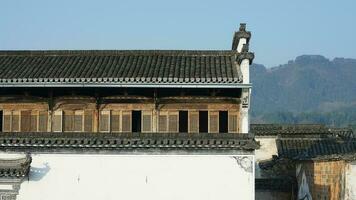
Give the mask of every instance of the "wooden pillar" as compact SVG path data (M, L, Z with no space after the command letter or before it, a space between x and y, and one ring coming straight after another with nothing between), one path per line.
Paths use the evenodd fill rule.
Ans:
M54 104L53 95L53 90L51 90L49 91L48 104L48 119L47 130L48 132L52 132L53 131L52 128L53 111Z
M158 131L158 122L159 106L158 93L157 89L154 89L154 108L152 118L152 132L157 133Z
M93 132L99 132L99 126L98 128L99 124L99 110L97 107L94 111L93 120L94 120L93 125Z
M96 104L95 108L96 108L94 111L94 118L93 116L94 120L93 127L93 132L99 132L99 116L100 112L101 100L98 93L96 93L95 96L96 100Z

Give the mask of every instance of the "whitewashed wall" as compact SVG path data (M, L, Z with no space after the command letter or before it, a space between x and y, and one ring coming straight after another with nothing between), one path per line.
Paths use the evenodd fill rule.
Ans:
M346 195L345 193L346 200L356 200L356 162L352 162L347 166L346 173L345 191Z
M255 162L256 160L255 167L255 176L256 178L260 178L262 175L259 167L258 164L261 161L263 161L272 159L272 156L278 154L277 149L276 142L276 138L274 137L256 137L256 141L259 141L261 146L260 147L259 149L255 150Z
M104 199L109 200L113 199L138 200L146 199L165 200L211 200L221 199L228 200L244 199L249 200L254 199L253 157L213 156L179 156L175 155L163 156L150 156L132 155L128 156L118 155L43 154L32 155L33 159L29 179L22 183L17 200L33 200L94 199Z

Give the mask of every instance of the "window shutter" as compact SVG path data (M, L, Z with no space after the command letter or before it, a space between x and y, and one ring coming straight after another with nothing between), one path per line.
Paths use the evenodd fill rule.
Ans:
M142 132L152 132L152 112L150 111L143 111L142 114Z
M31 111L27 110L25 111L21 111L21 131L24 132L30 132L31 130ZM18 120L14 120L14 115L12 118L12 131L16 131L13 129L17 126L13 124L15 123L15 121L19 121Z
M91 110L88 110L84 111L84 131L87 132L92 132L93 130L93 111Z
M122 132L131 132L131 111L122 111Z
M74 113L75 115L74 111L73 111L65 110L67 111L63 111L63 116L64 114L63 121L63 127L65 132L74 131Z
M169 123L168 121L169 125L168 123L169 128L169 132L176 133L178 132L178 112L169 112Z
M114 132L120 132L120 111L114 110L115 111L111 111L111 131Z
M84 115L83 111L75 111L74 120L74 131L78 132L82 132L83 130L83 113Z
M107 111L101 111L100 115L99 128L100 132L109 132L110 128L109 130L110 115L110 111L106 110Z
M195 133L199 132L199 112L195 111L189 111L189 132L191 133Z
M19 132L20 130L20 111L13 111L12 114L11 122L12 121L11 127L11 131L14 132Z
M48 118L48 112L46 111L39 111L39 129L38 127L39 132L47 132Z
M209 114L209 132L212 133L218 133L219 131L219 112L215 111L210 111Z
M229 112L229 120L228 122L229 132L233 133L237 133L238 131L238 113L236 112Z
M4 111L3 114L3 130L1 131L6 132L10 132L11 130L11 115L12 115L11 111Z
M167 129L168 123L167 125L168 119L167 119L168 117L166 112L161 112L159 113L158 124L159 122L158 127L158 131L161 132L165 132L169 131Z
M30 131L33 132L37 132L37 125L38 119L37 121L38 117L38 111L31 111L30 120Z
M62 112L63 111L60 110L56 111L53 113L53 117L52 128L54 132L61 132L62 130Z

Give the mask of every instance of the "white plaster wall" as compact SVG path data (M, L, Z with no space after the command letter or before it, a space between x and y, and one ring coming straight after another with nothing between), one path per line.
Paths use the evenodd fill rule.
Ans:
M256 161L260 161L267 160L272 158L272 155L278 155L276 143L276 138L274 137L270 137L266 138L256 137L256 141L260 142L260 146L261 145L259 149L255 150L255 159Z
M356 200L356 162L352 162L354 163L350 163L347 167L346 172L345 193L345 199L348 200Z
M212 200L221 199L228 200L245 199L250 200L254 199L254 178L253 173L245 170L237 163L237 159L230 156L186 156L170 155L166 156L138 155L132 155L128 156L120 155L91 155L69 154L41 154L37 155L31 155L33 159L29 179L23 182L17 199L20 200L47 200L80 199L93 200L102 199L109 200L113 199L138 200L146 199L165 200L195 200L199 199L206 200ZM251 166L253 156L249 156L251 159Z
M247 43L247 42L246 38L240 38L239 43L237 49L238 52L240 53L242 51L243 45Z
M245 133L245 134L249 133L249 117L248 108L242 108L240 114L241 112L241 133Z
M256 163L255 170L255 176L256 178L260 178L262 176L261 173L258 163L261 161L268 160L272 158L272 155L277 155L278 153L276 143L276 138L274 137L263 138L261 137L256 137L256 141L259 141L261 146L260 147L259 149L255 150L255 159Z
M25 158L26 156L26 154L22 153L8 153L0 152L0 160L4 159L5 160L9 160L18 159Z
M249 79L250 81L249 76L249 59L243 59L241 62L240 67L243 78L243 82L244 84L248 84L250 83Z

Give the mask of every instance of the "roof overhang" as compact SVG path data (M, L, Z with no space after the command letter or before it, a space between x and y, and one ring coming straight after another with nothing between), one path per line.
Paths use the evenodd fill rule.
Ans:
M250 134L222 133L217 134L213 133L86 133L68 132L64 133L48 132L37 133L25 132L19 132L15 133L4 133L0 134L0 151L11 152L52 152L97 153L110 153L130 151L140 151L144 152L151 151L184 151L192 152L197 151L218 151L222 152L231 151L237 151L252 152L259 147L259 143L254 140L254 136Z

